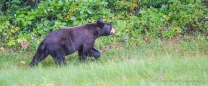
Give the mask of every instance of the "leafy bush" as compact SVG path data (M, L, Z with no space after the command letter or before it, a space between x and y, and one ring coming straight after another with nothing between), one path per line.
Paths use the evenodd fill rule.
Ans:
M192 34L196 32L199 32L207 34L208 32L207 20L208 12L207 6L204 1L198 0L132 0L128 1L124 0L119 1L115 0L106 0L102 1L88 0L44 0L39 2L37 6L32 5L24 4L24 0L12 0L8 1L6 0L2 0L0 6L1 9L0 14L0 41L2 41L1 46L22 47L28 48L26 47L30 44L32 44L41 38L41 39L47 34L51 31L62 27L66 27L84 24L90 22L95 22L101 16L106 22L111 22L114 27L118 30L116 36L111 38L101 38L102 43L107 44L116 41L109 41L112 40L123 41L129 43L137 43L144 39L149 38L171 38L175 36L187 34ZM34 1L38 1L40 0L34 0Z

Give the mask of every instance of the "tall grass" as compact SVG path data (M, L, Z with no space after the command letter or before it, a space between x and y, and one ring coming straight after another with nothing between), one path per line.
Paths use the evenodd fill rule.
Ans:
M48 57L36 67L32 68L28 68L28 64L32 58L33 52L29 52L11 53L1 52L0 59L0 86L9 86L13 85L18 86L70 86L111 86L148 86L152 85L161 86L168 86L172 85L177 86L185 85L189 86L191 85L195 86L204 85L208 85L208 49L208 41L187 41L189 42L181 41L176 43L172 41L163 43L159 41L155 40L156 41L142 46L134 47L119 47L114 46L113 48L106 51L102 51L102 55L98 61L89 60L88 62L81 62L76 58L78 58L77 53L66 57L67 59L67 65L60 67L55 65L51 57Z

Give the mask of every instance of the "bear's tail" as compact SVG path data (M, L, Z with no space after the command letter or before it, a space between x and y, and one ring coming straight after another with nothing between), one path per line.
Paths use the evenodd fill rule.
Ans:
M29 65L31 67L37 65L37 63L45 59L48 55L48 50L46 49L44 44L43 43L42 41L40 45L39 45L37 50L34 56L33 57L33 58Z

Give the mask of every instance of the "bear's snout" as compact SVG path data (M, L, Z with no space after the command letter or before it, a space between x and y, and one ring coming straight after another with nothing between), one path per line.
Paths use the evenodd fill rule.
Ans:
M113 27L110 32L110 34L115 34L116 32L116 31Z

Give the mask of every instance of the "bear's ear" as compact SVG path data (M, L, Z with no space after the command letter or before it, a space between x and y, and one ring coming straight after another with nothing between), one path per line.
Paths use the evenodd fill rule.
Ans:
M102 18L99 18L97 22L98 26L102 28L104 25Z
M101 18L99 18L98 21L103 22L103 19Z

